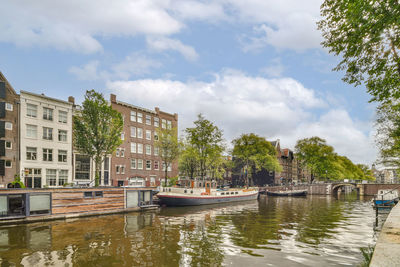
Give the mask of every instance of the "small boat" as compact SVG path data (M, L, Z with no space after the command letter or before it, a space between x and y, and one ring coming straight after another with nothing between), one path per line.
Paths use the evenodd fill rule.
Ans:
M270 196L306 196L307 194L307 190L286 190L284 191L266 191L266 194Z
M375 196L373 201L374 201L375 208L376 207L389 207L393 206L399 201L399 197L398 192L397 190L383 189L384 190L379 190L377 194Z
M169 206L193 206L202 205L231 202L252 200L256 200L259 192L257 188L237 189L232 188L227 190L213 189L207 186L204 188L163 188L162 191L157 194L157 198L159 199L159 204Z

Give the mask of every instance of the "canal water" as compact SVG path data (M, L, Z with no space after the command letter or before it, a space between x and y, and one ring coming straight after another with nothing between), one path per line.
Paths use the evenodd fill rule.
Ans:
M375 244L379 230L386 216L381 214L375 221L375 213L368 199L359 200L355 194L339 197L311 196L300 198L271 197L261 196L258 201L196 207L164 208L156 212L134 213L93 217L11 226L0 226L0 258L1 266L249 266L357 266L364 260L362 251Z

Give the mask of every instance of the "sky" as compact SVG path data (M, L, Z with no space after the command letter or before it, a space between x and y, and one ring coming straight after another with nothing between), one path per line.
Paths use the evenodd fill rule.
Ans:
M252 132L271 140L280 139L281 147L293 149L297 139L316 136L326 139L328 144L333 146L338 154L348 156L353 162L371 164L376 160L377 152L374 142L374 113L376 105L369 103L370 97L363 86L355 87L342 82L343 73L331 71L340 60L321 46L322 37L316 26L316 22L321 19L319 12L322 1L316 0L123 0L116 1L96 0L38 0L2 0L0 12L0 69L17 92L23 90L38 93L65 100L72 94L79 104L83 99L86 90L95 89L109 99L110 92L116 94L119 100L150 109L157 107L169 113L179 113L179 131L192 126L200 112L222 130L227 144L242 134Z

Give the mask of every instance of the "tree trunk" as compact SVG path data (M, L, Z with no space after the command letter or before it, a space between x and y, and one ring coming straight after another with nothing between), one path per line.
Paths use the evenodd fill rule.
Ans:
M166 161L165 164L165 187L169 186L167 185L168 173L168 165Z
M95 162L95 187L98 187L99 185L100 172L100 168L101 162L100 164L99 160L96 159Z

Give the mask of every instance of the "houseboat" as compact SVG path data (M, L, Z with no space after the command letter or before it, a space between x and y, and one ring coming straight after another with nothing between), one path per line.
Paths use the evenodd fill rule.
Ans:
M0 224L4 224L18 222L26 222L43 220L62 219L73 217L89 216L113 213L119 213L157 207L152 203L152 191L156 188L142 187L144 188L126 187L91 187L87 188L53 188L31 189L0 189Z
M258 188L237 189L233 188L224 190L221 189L211 188L211 183L206 183L204 188L178 188L180 187L163 188L161 192L157 194L159 201L160 205L171 206L193 206L202 205L231 202L252 200L256 200L258 196Z
M377 207L391 207L395 205L399 200L398 190L397 192L397 190L383 189L384 190L379 190L378 192L375 196L373 200L374 202L374 206Z
M307 194L307 190L285 190L283 191L266 191L266 194L270 196L306 196Z

